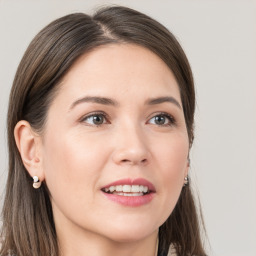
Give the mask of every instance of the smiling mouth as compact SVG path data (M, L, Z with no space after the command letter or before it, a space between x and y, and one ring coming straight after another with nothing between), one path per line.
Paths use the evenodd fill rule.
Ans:
M150 182L143 178L137 178L135 179L128 178L124 179L118 180L102 187L101 190L102 192L105 196L109 200L122 205L126 207L139 207L147 204L151 202L155 197L156 191L154 185Z
M153 191L150 191L148 187L143 185L118 185L114 186L115 185L108 187L102 189L103 192L109 194L117 195L122 196L143 196L151 193Z

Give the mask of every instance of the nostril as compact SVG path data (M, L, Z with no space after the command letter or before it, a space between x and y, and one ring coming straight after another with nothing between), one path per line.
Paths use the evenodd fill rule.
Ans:
M143 159L140 161L133 161L128 159L124 159L120 161L123 163L132 163L130 164L134 163L133 164L143 163L147 163L147 159L145 159L147 158Z
M127 159L123 159L122 162L126 163L127 162L131 162L131 161Z

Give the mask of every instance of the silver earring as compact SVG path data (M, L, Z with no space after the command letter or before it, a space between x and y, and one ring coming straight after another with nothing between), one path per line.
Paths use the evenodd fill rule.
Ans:
M41 184L41 182L38 177L39 176L34 176L33 179L33 187L36 189L40 188Z
M189 183L189 179L187 175L184 179L184 186L187 186Z

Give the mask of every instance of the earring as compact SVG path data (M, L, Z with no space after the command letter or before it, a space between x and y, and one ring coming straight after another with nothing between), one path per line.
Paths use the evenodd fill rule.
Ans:
M34 176L33 179L33 187L36 189L40 188L41 184L41 182L38 177L39 176Z
M184 179L184 185L182 186L187 186L189 183L189 179L187 175Z

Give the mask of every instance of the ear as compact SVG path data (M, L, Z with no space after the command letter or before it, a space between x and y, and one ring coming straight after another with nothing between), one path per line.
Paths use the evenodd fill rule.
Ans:
M41 151L41 138L38 134L34 132L30 125L28 121L20 120L16 125L14 131L14 135L17 147L19 151L24 165L31 177L38 176L40 181L44 181L44 175L42 165L42 157L40 153Z

